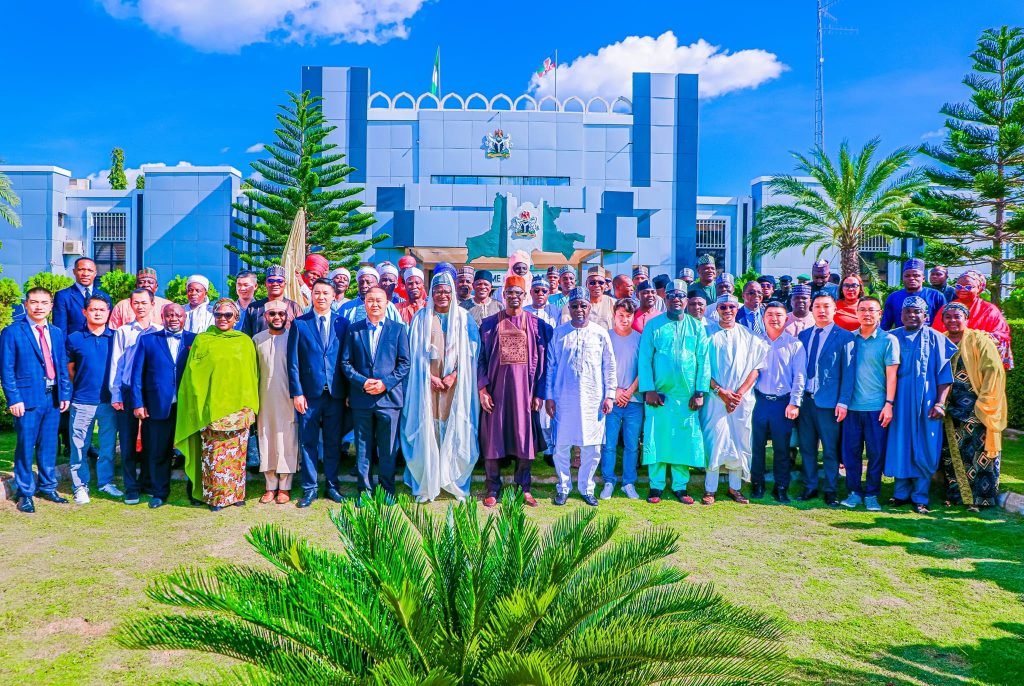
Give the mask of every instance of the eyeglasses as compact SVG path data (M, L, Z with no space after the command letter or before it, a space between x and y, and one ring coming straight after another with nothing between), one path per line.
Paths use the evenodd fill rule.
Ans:
M587 281L587 285L590 286L601 286L605 285L606 282L604 280L592 279Z
M856 283L844 283L841 287L848 289L855 289L860 287L860 284Z
M266 279L266 284L283 284L285 283L285 279L281 278L270 278Z
M532 289L532 293L537 294L548 293L549 289L542 287L536 287Z
M525 295L525 291L517 288L505 289L505 295L510 296L514 296L521 297Z
M684 299L685 295L679 291L671 291L666 293L666 299Z
M971 291L975 290L976 286L969 284L955 284L955 290L962 290Z
M717 306L717 310L738 310L738 307L734 304L721 304Z
M275 311L271 312L266 312L266 316L269 318L285 318L287 315L287 313L283 311Z
M581 301L575 301L567 306L570 309L587 309L588 303Z
M215 312L212 316L216 319L230 319L235 316L233 312Z

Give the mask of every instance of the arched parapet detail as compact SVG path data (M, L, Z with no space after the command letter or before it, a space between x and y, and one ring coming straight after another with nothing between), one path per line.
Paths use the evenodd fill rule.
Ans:
M411 94L403 91L394 96L392 103L392 109L413 109L417 106L415 100ZM399 104L401 103L407 103L407 105Z
M550 111L556 112L561 111L561 105L555 97L549 95L542 98L538 104L538 111ZM549 109L544 109L546 105Z
M417 109L440 109L440 102L436 96L431 93L425 93L418 97L415 104Z
M465 103L465 109L470 110L485 110L489 109L489 104L486 98L482 94L475 92L466 98ZM474 103L479 103L479 106L474 106Z
M582 113L586 111L586 107L582 99L576 96L571 96L562 102L562 112L577 112Z
M610 109L609 103L603 98L599 96L594 96L587 102L586 111L589 113L608 113Z
M393 106L392 100L384 93L379 91L370 96L368 102L368 107L371 109L391 109ZM382 99L384 104L382 106L378 101Z
M513 107L514 110L523 111L535 111L538 109L536 100L531 96L523 94L514 100ZM521 104L525 105L524 107L520 107Z
M462 110L466 109L464 100L458 95L454 93L449 93L442 98L440 103L441 109L449 110L448 109L454 110L458 109ZM452 100L458 103L458 107L450 107L448 103Z
M622 114L632 114L632 104L630 100L620 95L612 104L611 109L612 112Z
M510 97L502 93L493 97L488 104L488 108L495 111L499 110L498 105L499 102L503 101L508 104L507 108L501 108L508 110L514 110L514 104Z

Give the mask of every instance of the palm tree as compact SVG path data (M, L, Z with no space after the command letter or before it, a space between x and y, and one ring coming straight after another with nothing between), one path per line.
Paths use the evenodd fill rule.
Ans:
M19 227L21 224L19 217L14 209L20 204L20 200L13 190L10 179L0 171L0 218L15 227Z
M311 683L377 686L574 685L598 683L612 686L785 683L787 676L781 621L725 602L710 586L687 583L686 572L663 563L676 549L677 534L659 527L612 540L620 522L583 507L563 516L543 533L525 516L521 495L505 495L500 512L481 521L474 500L452 506L439 517L403 498L393 507L379 494L359 510L348 501L332 516L343 546L340 552L317 548L271 524L254 527L246 538L275 568L227 565L207 570L183 568L154 583L147 593L158 602L202 613L169 613L121 626L117 640L133 648L199 650L232 657L245 663L223 678L225 683L284 684Z
M839 150L838 170L822 149L816 148L809 157L792 152L797 161L797 174L813 177L811 184L794 176L776 176L767 185L777 195L792 196L794 203L766 205L758 212L751 236L751 248L754 256L773 255L792 247L803 247L803 253L817 245L816 258L830 248L838 248L841 254L842 275L859 274L861 270L860 246L870 238L899 233L904 225L904 212L910 203L910 196L926 186L927 180L917 171L904 171L913 155L911 147L900 148L873 165L873 158L879 145L879 138L873 138L853 157L845 140Z

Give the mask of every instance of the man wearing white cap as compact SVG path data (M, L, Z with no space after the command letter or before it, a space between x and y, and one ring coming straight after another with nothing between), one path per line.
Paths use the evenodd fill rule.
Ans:
M184 309L185 313L185 320L184 331L195 334L205 333L214 323L214 319L208 296L209 280L204 276L196 274L188 278L186 285L187 304Z
M383 261L377 265L378 279L378 284L386 293L391 303L397 304L404 300L396 292L400 277L399 269L392 263L388 261Z
M417 312L425 307L427 303L426 292L424 286L424 273L419 267L409 267L403 271L403 281L407 296L407 300L398 304L397 308L402 319L406 324L410 323Z
M352 324L366 318L366 311L363 299L369 290L378 286L380 276L376 268L371 265L362 266L357 272L356 278L358 297L346 302L338 311L338 316L345 318ZM404 324L403 320L395 305L389 302L386 309L385 318Z

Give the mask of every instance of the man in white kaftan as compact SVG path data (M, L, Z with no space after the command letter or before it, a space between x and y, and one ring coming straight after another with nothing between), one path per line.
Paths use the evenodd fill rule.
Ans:
M407 464L405 478L418 502L431 502L444 490L461 500L469 496L472 471L479 455L478 420L480 410L477 389L477 359L480 343L478 327L468 312L457 305L454 279L448 271L440 271L431 280L430 304L416 312L410 323L410 367L401 422L401 440Z
M287 345L288 305L283 301L268 301L263 314L269 327L253 336L259 370L259 386L260 408L257 417L257 432L259 444L260 470L266 479L266 490L260 501L265 504L273 501L280 504L289 502L293 476L298 468L299 443L296 415L289 391Z
M701 419L707 463L703 504L713 505L718 486L720 469L727 469L729 476L729 497L742 505L748 502L741 492L742 480L750 481L752 418L755 400L752 390L760 369L764 368L768 349L766 341L742 326L735 324L739 301L734 295L719 296L716 306L720 328L709 336L709 350L712 392L716 397L706 401L701 412Z
M554 461L559 481L554 505L564 505L571 490L570 453L572 446L580 447L580 464L577 477L577 486L585 503L596 507L598 502L594 495L594 476L600 461L602 447L605 441L605 416L612 411L617 385L614 355L610 338L606 328L589 320L590 296L586 289L578 288L570 291L567 308L570 313L570 321L556 328L547 352L547 394L546 409L550 418L558 417L554 427L555 448Z

